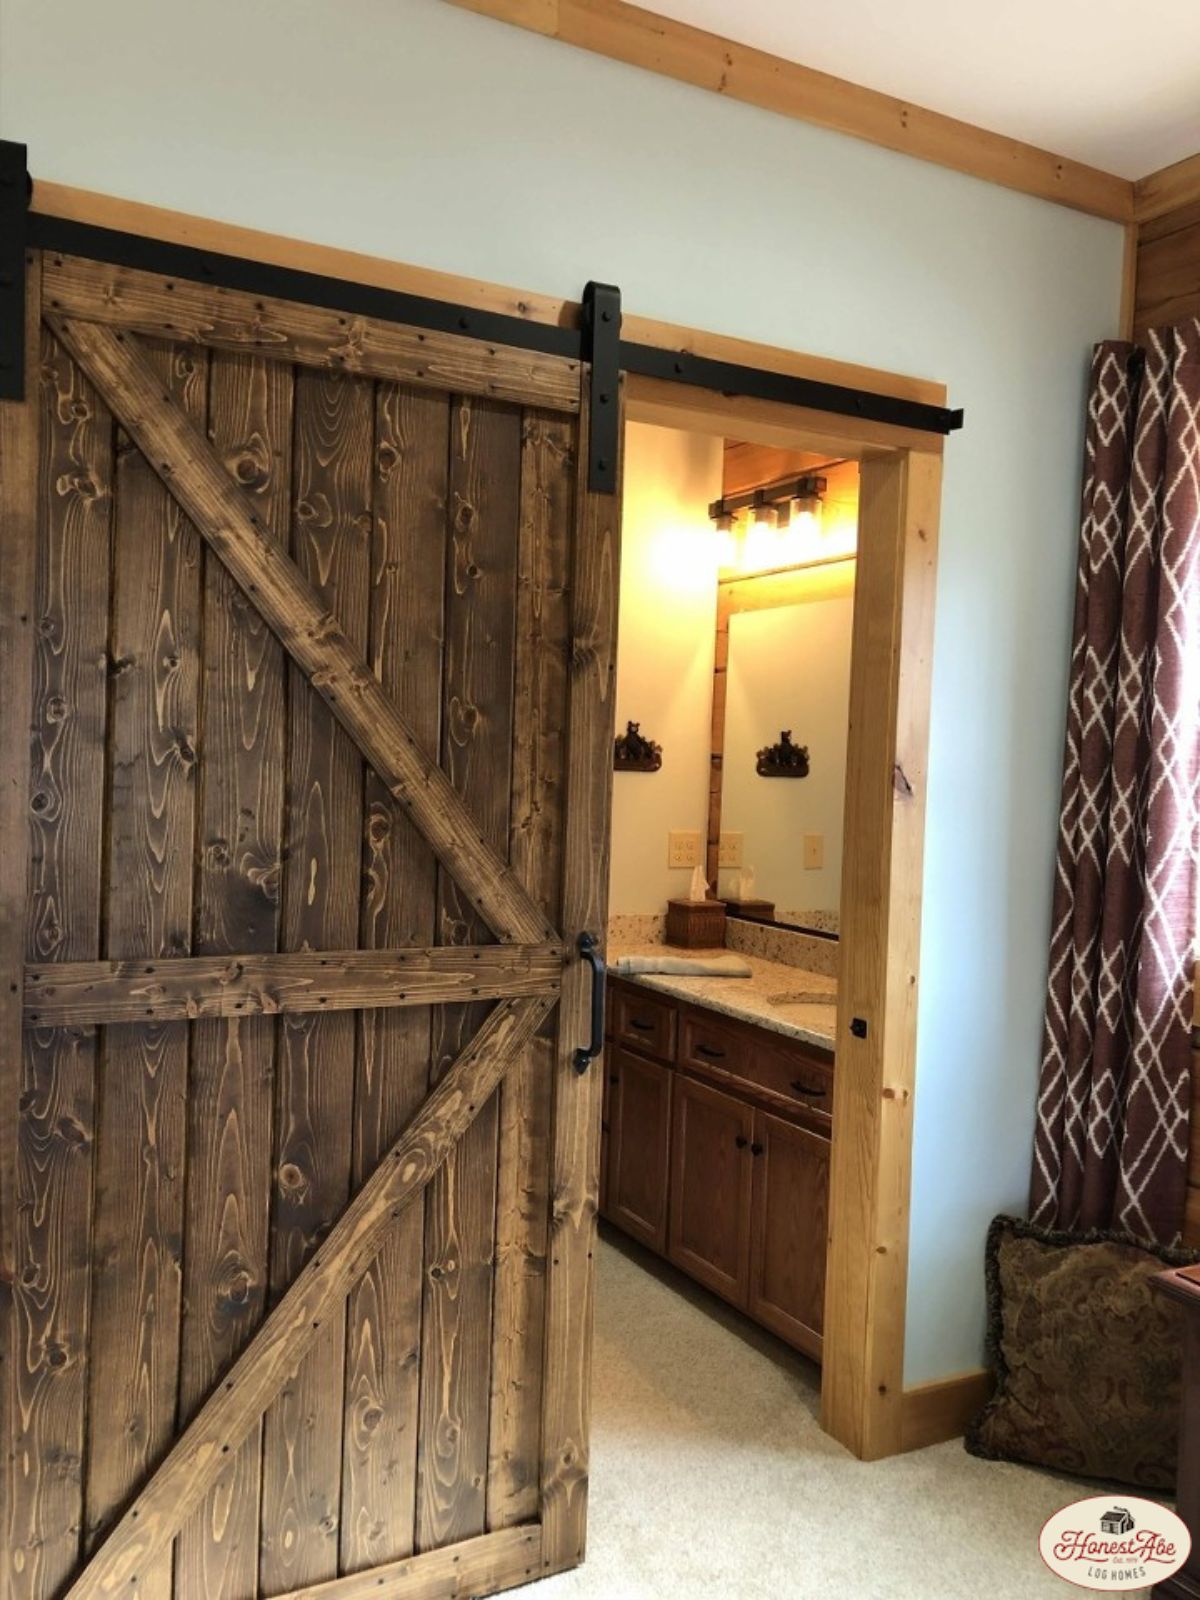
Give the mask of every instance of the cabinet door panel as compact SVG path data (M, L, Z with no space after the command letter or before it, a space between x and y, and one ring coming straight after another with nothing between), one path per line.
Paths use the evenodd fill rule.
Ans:
M680 1074L674 1085L669 1259L706 1286L744 1309L748 1297L753 1111L746 1103Z
M661 1253L666 1252L669 1128L672 1070L614 1044L610 1047L613 1081L610 1085L610 1101L607 1205L609 1218L633 1237Z
M817 1359L821 1355L826 1261L830 1141L799 1126L760 1111L755 1114L753 1209L749 1314L789 1342Z

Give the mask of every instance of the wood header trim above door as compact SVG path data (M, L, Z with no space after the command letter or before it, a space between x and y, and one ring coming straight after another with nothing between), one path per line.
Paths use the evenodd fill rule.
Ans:
M214 220L34 178L31 208L37 215L223 255L239 257L291 270L469 307L551 327L579 328L581 302L494 285L488 282ZM622 312L623 339L651 347L935 406L943 406L948 398L944 383L844 362Z
M131 336L84 320L46 317L47 322L93 383L176 500L363 753L394 799L407 811L445 867L464 888L479 913L502 940L531 943L555 939L554 931L512 870L480 834L472 816L437 763L424 751L360 651L355 648L293 561L261 527L257 513L194 424L163 389Z
M734 99L1002 186L1113 221L1126 222L1133 216L1134 185L1128 180L1031 145L713 34L620 0L448 0L451 4Z

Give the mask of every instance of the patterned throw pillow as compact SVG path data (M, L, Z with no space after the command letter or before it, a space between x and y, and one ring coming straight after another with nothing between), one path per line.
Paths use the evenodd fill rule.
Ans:
M1165 1268L1197 1261L1197 1253L1149 1246L1123 1234L1067 1235L1011 1218L997 1217L989 1229L986 1257L989 1308L988 1353L997 1378L996 1393L967 1431L966 1448L976 1456L1032 1463L1072 1474L1158 1489L1172 1489L1176 1472L1182 1341L1181 1308L1150 1288L1150 1279Z

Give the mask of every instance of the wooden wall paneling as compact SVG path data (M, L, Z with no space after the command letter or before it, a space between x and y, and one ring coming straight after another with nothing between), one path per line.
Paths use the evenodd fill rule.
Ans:
M288 745L281 942L285 950L342 948L354 944L359 934L364 767L360 751L294 663L288 669ZM286 1015L278 1034L274 1197L271 1228L271 1294L280 1296L341 1214L350 1193L357 1017L348 1013ZM293 437L293 558L352 645L366 652L374 453L374 397L371 382L302 370L296 374ZM345 1338L343 1309L338 1309L264 1417L260 1585L269 1594L334 1577L338 1571Z
M17 998L26 951L26 912L30 851L30 764L37 609L35 592L39 526L39 428L43 413L41 385L40 254L32 251L26 261L25 402L0 403L0 662L0 870L0 1551L0 1596L8 1597L15 1548L11 1543L10 1509L15 1505L14 1408L17 1356L14 1292L17 1247L18 1129L24 1055L23 1025Z
M507 855L510 821L521 434L521 413L513 408L462 397L455 399L451 419L442 748L444 769L487 843ZM431 1184L426 1201L425 1276L421 1378L417 1548L425 1552L481 1533L486 1524L493 1258L494 1254L498 1109L493 1097ZM440 943L476 943L484 932L469 894L442 868L437 885ZM478 1006L442 1006L434 1019L432 1062L436 1079L478 1028L484 1009Z
M40 534L37 558L33 749L30 799L32 868L26 921L27 953L30 960L80 959L97 956L101 934L112 487L114 430L111 415L60 343L47 333L41 351ZM96 1029L27 1030L19 1118L14 1303L14 1453L9 1516L11 1600L41 1600L57 1593L79 1561L83 1515L95 1103L99 1054Z
M576 426L550 414L528 411L523 421L518 562L510 862L535 899L554 920L561 895L568 621L568 587L576 469ZM530 1520L538 1514L546 1243L548 1226L550 1105L553 1041L540 1035L511 1069L500 1089L496 1241L487 1515L489 1530Z
M273 952L278 944L285 749L283 654L274 636L212 551L204 551L204 621L194 950L201 953ZM266 1305L276 1023L268 1016L194 1023L190 1063L183 1329L179 1406L180 1423L186 1423L257 1328ZM211 356L208 437L225 466L252 499L264 531L286 548L290 524L293 381L290 367L257 356ZM180 1530L175 1557L177 1594L214 1600L242 1600L257 1593L261 1428L257 1420L244 1444L231 1451L210 1494Z
M587 1521L594 1275L603 1062L598 1058L582 1076L574 1070L573 1050L590 1036L591 978L583 961L568 961L559 1011L553 1072L554 1093L551 1154L551 1196L546 1295L545 1380L542 1403L541 1492L544 1573L562 1570L583 1560ZM569 948L581 931L591 931L604 941L607 926L614 705L622 494L589 494L586 476L588 426L586 403L581 418L571 580L563 887L559 928ZM619 402L624 414L624 384Z
M380 384L376 396L369 656L374 671L428 750L439 749L450 412L449 398ZM340 1570L352 1573L410 1555L414 1550L424 1234L422 1206L411 1206L397 1224L348 1302ZM361 934L364 947L432 945L436 937L436 859L374 772L367 772L366 842ZM361 1184L419 1106L428 1086L432 1017L425 1008L411 1012L367 1011L362 1014L356 1075L352 1183Z
M874 1459L900 1450L917 991L930 679L941 466L936 456L912 452L868 461L862 470L846 801L846 837L862 847L847 851L842 888L843 929L835 1074L822 1425L861 1458ZM865 1037L850 1029L855 1018L866 1024Z
M1150 328L1169 325L1200 313L1200 198L1195 198L1175 209L1139 223L1133 313L1133 337L1143 339Z
M152 958L187 955L192 937L193 839L200 641L201 549L198 535L126 433L117 431L111 609L108 805L104 943L107 956ZM176 1422L182 1248L188 1041L186 1022L151 1022L113 1025L104 1034L104 1079L98 1102L93 1247L95 1276L90 1329L89 1410L105 1423L91 1430L85 1497L85 1545L91 1549L169 1442ZM201 427L207 412L207 357L203 351L166 346L146 351L159 380ZM173 1585L170 1553L138 1578L146 1600L169 1600Z
M1200 152L1145 176L1134 183L1134 214L1138 221L1144 224L1200 199Z

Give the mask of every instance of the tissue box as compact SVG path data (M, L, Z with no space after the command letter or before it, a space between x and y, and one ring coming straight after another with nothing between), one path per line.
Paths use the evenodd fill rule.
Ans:
M671 899L667 904L665 935L666 943L687 948L705 948L722 947L724 943L726 916L725 906L722 902L713 900L689 900Z

